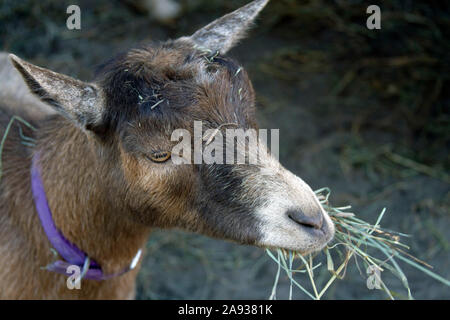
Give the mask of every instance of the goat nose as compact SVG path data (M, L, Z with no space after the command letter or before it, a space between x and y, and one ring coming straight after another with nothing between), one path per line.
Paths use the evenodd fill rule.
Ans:
M291 210L287 212L288 217L297 223L305 227L319 229L322 227L323 221L323 216L322 212L319 212L313 216L306 215L300 210Z

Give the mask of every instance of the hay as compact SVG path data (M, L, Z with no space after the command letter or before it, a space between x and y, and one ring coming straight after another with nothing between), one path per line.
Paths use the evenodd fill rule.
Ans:
M358 258L366 268L368 279L367 284L370 289L376 288L384 291L389 298L394 300L394 294L382 280L380 274L385 271L392 273L403 285L406 290L408 299L413 299L408 281L397 261L399 260L417 269L445 285L450 287L450 281L431 271L431 266L406 252L410 248L399 240L409 235L381 228L380 224L387 209L382 210L374 225L357 218L354 213L346 212L351 206L336 208L329 204L330 189L326 188L315 191L323 206L330 216L336 227L335 239L321 252L326 255L327 267L330 277L320 291L313 274L316 269L325 267L320 263L314 265L315 256L322 253L311 254L304 256L297 252L288 251L283 249L278 249L273 252L266 248L267 255L277 263L278 268L271 294L269 299L276 299L277 289L282 269L286 274L290 282L289 299L292 299L294 286L298 288L311 299L320 300L336 279L343 279L348 265L353 257L357 268L361 271L358 261ZM311 289L306 289L294 275L307 274ZM332 255L339 256L338 268L335 268L335 260ZM300 262L300 266L294 267L295 262Z

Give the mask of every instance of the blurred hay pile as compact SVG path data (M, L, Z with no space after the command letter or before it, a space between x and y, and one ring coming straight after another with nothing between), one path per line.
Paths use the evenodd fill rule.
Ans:
M450 3L439 1L414 2L408 1L382 1L381 8L381 30L370 30L366 28L367 11L367 1L283 0L272 2L271 12L262 19L271 30L278 30L283 37L294 40L298 45L283 48L270 55L259 66L265 73L291 85L296 83L301 88L312 76L324 74L332 78L332 89L326 97L321 98L321 108L317 110L318 116L334 113L333 117L342 118L338 125L352 132L353 140L342 149L342 156L349 160L348 165L366 168L370 178L377 179L377 174L388 174L403 178L418 173L429 175L450 183L448 148L450 141L450 102L448 90L450 83ZM374 131L380 140L372 141ZM291 33L284 32L291 29Z

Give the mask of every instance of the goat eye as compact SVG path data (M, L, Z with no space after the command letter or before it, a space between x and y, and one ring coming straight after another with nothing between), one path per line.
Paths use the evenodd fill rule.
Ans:
M149 155L147 157L152 161L158 163L162 163L167 161L171 156L171 152L165 151L159 151L157 152L153 152Z

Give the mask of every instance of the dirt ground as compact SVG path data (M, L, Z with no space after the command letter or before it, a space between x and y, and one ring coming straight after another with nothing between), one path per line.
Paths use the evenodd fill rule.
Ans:
M450 64L449 7L441 2L384 1L382 7L382 30L368 30L365 26L367 1L276 0L266 8L253 31L231 54L248 69L258 97L258 116L261 128L280 128L280 159L283 164L310 184L315 189L326 186L332 189L331 202L336 206L351 204L354 212L364 219L374 222L382 208L388 208L381 226L412 235L406 242L411 248L410 253L432 265L435 272L450 279L450 164L449 69ZM11 52L36 64L85 80L92 79L94 67L116 53L141 43L163 40L193 33L199 27L247 2L243 0L183 0L181 17L165 23L159 22L125 1L62 1L0 0L0 50ZM239 245L173 230L155 230L147 245L147 252L138 281L138 299L265 299L269 297L277 267L262 249ZM332 286L324 298L330 299L385 299L383 292L366 289L366 276L353 267L348 270L345 278ZM406 265L401 265L409 281L414 298L422 299L450 299L450 288ZM82 11L82 30L72 31L66 29L66 9L69 4L78 4ZM383 280L391 285L396 297L405 298L405 292L400 283L382 274ZM289 290L287 278L282 278L277 298L287 298ZM296 289L294 299L308 298ZM318 273L319 284L326 275Z

